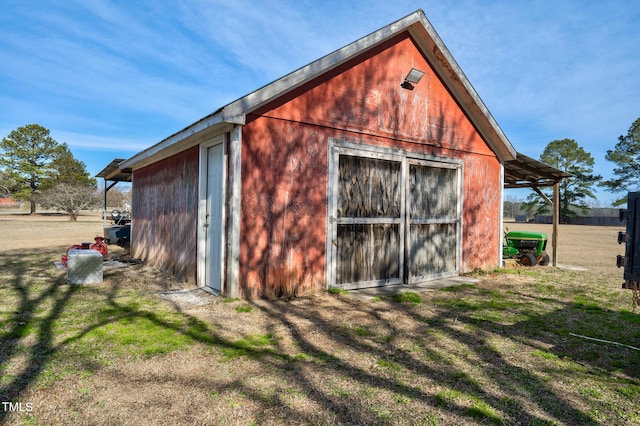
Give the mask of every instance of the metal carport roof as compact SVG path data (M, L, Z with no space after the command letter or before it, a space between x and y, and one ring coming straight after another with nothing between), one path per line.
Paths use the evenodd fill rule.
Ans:
M117 158L110 162L107 166L96 175L96 177L105 179L105 181L122 182L131 182L132 177L132 173L131 169L127 169L121 170L119 165L126 160Z
M519 188L531 188L552 206L553 214L552 249L552 262L553 266L557 266L557 246L559 215L559 185L562 179L573 176L571 174L517 152L516 159L504 162L504 189ZM552 201L538 188L554 186L553 199Z
M539 161L518 152L516 159L504 162L504 188L508 189L513 188L532 188L552 186L560 182L562 179L573 176L571 174L563 171Z

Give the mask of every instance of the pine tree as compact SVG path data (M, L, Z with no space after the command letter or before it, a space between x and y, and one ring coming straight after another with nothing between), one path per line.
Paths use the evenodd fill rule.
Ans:
M59 144L49 134L49 130L37 124L30 124L11 131L0 143L2 154L0 158L0 170L5 175L11 189L13 198L30 202L30 214L35 213L37 197L43 180L49 179L53 174L52 162L59 153Z
M608 150L605 158L609 161L614 162L616 165L613 170L615 178L603 182L602 184L609 192L616 193L625 192L624 197L616 201L614 204L619 205L626 202L626 193L630 191L636 191L640 189L640 117L630 127L626 136L619 136L618 141L613 150Z
M575 140L569 139L551 141L540 156L540 161L573 175L562 180L560 184L560 214L562 218L576 215L578 210L583 212L588 209L586 198L596 199L592 190L593 186L601 180L601 176L593 174L594 159L591 154L585 151ZM532 210L537 209L537 214L545 211L547 207L539 198L537 194L532 194L528 198L528 207ZM552 197L550 193L545 195Z

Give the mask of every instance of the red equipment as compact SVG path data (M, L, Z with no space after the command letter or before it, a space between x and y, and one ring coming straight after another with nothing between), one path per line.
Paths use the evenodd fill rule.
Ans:
M83 243L80 245L77 244L70 246L67 248L64 256L62 256L62 263L64 267L67 267L68 257L68 251L75 249L90 249L95 250L102 254L103 258L108 252L108 246L103 242L104 238L99 236L94 237L95 242L91 244L89 243Z

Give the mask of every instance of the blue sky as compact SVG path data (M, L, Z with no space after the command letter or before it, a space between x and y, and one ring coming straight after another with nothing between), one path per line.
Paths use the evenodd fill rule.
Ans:
M84 162L93 175L116 157L126 158L183 128L232 101L312 61L421 8L427 16L517 151L537 159L549 141L571 137L595 157L595 172L609 178L614 165L603 158L640 115L640 2L630 0L572 1L396 1L283 0L279 1L155 0L3 0L0 26L0 137L16 128L33 122L47 127L57 141L67 143L76 157ZM599 190L598 201L605 206L616 196ZM519 197L527 194L508 191L506 195Z

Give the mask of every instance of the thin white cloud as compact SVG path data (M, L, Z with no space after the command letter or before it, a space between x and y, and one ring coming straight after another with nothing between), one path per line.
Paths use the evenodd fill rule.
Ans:
M71 149L75 148L92 149L103 151L122 152L126 152L130 154L143 150L156 141L144 138L136 139L113 136L109 137L105 136L97 136L93 134L72 132L54 129L50 129L52 138L61 143L67 143Z

